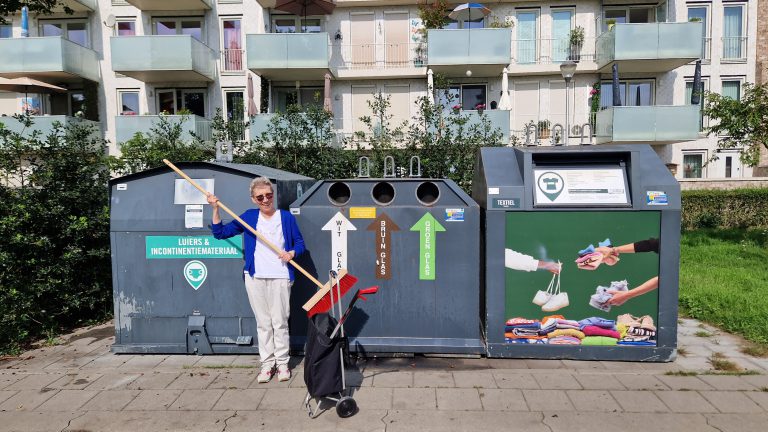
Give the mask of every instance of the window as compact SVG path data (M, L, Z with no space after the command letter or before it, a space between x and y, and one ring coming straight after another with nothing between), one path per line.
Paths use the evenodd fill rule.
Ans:
M746 56L745 53L746 49L746 39L743 32L745 27L744 18L744 5L737 5L735 6L724 6L723 27L723 60L731 60L744 61Z
M484 18L482 17L477 19L471 20L463 20L459 21L455 20L449 18L447 23L443 27L443 29L465 29L480 28L484 28Z
M202 18L191 17L193 18L164 18L155 20L153 27L155 35L189 35L198 40L203 41L203 35Z
M243 71L243 59L241 23L241 18L227 18L222 20L222 63L224 71Z
M233 138L241 141L245 139L245 131L244 122L246 118L246 110L244 92L241 88L238 90L225 90L225 108L227 120L229 122L235 121L238 123L229 123L228 129L233 136Z
M522 64L528 64L535 63L538 57L537 48L537 39L538 35L537 26L538 12L532 11L527 12L517 12L517 63Z
M304 87L297 89L294 87L289 88L283 87L275 88L275 111L285 111L287 107L291 105L312 106L322 106L324 102L324 89L321 87Z
M448 112L458 105L463 110L474 110L478 108L478 105L487 105L487 86L484 84L463 84L465 85L451 86L447 91L438 90L437 95L437 103L441 105L444 111Z
M623 106L649 106L654 104L654 85L653 81L620 81L619 85L620 99ZM602 81L601 86L600 96L601 109L609 107L613 105L613 90L611 81Z
M686 84L686 94L684 103L687 105L691 103L691 101L693 90L693 82L689 80ZM704 92L706 87L706 83L703 79L699 90L700 98L699 106L702 111L704 104ZM700 110L699 131L704 131L704 119L703 112L701 111Z
M645 7L613 7L604 9L603 16L602 30L607 31L607 20L613 20L615 24L636 23L650 23L655 22L656 16L655 7L643 6Z
M139 90L118 90L118 105L119 103L118 112L122 115L138 115L140 111L139 110Z
M206 117L206 110L205 106L206 96L206 89L163 89L156 91L157 95L157 104L159 113L176 114L183 110L188 111L195 115L202 117Z
M40 34L45 37L63 37L75 43L85 47L90 47L89 42L87 20L69 20L65 21L59 20L54 21L50 20L40 20Z
M722 80L722 88L721 95L725 97L729 97L735 100L740 100L740 94L741 80Z
M683 158L683 178L702 178L703 170L704 153L684 153Z
M710 28L708 20L708 7L704 5L688 6L688 21L696 20L702 23L703 29L703 41L704 39L703 48L702 59L710 59L710 39L709 34Z
M733 161L733 157L731 156L726 156L725 159L725 177L727 178L731 178L732 176Z
M551 14L552 16L552 62L562 62L568 59L570 51L570 34L572 27L573 10L553 10Z
M321 18L314 16L302 17L291 15L273 15L273 33L319 33L323 31Z
M136 34L135 24L135 20L131 19L132 20L121 20L116 22L115 29L115 34L118 36L135 36Z
M12 25L8 24L2 24L4 25L0 25L0 38L11 38L13 37L12 30Z

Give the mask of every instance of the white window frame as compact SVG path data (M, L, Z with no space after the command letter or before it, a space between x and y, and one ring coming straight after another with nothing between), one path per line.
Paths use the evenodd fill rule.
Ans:
M656 106L656 80L652 78L638 78L634 79L619 79L619 86L623 88L624 98L622 99L625 106L631 106L627 104L628 100L628 96L626 93L629 88L629 84L638 83L651 83L651 89L650 93L651 97L651 102L648 106ZM602 84L608 83L609 85L612 83L611 80L606 80L604 79L599 82ZM600 110L608 107L601 106Z
M236 87L231 87L222 89L223 113L225 120L229 121L228 114L228 110L227 93L242 93L244 105L243 110L243 121L248 121L248 97L246 88Z
M693 179L700 178L702 179L707 178L707 172L708 150L682 150L681 167L682 165L681 174L681 178L687 179L689 178ZM701 177L686 177L685 172L685 156L689 155L697 155L701 156L702 163L701 164Z
M722 6L721 23L721 32L724 31L725 8L738 7L742 8L742 34L738 36L745 39L744 43L743 58L733 59L727 59L723 58L724 51L722 48L720 53L722 63L746 63L749 56L749 43L748 36L749 32L748 25L748 8L746 3L736 2L731 3L729 2L723 2ZM723 39L726 36L722 35Z
M152 17L151 22L151 34L156 36L156 23L159 21L175 21L176 25L176 29L177 35L181 35L181 23L185 21L191 21L195 20L200 22L200 26L201 32L200 42L204 43L207 39L207 28L204 16L190 16L178 17L176 16L172 17Z
M270 21L271 26L270 28L272 33L275 33L276 25L275 20L282 19L294 19L294 28L299 30L294 33L302 33L302 22L305 18L302 16L290 14L276 14L271 16ZM323 16L317 15L308 15L305 20L315 19L320 21L320 33L325 32L325 20Z
M113 35L114 36L118 36L118 24L122 22L133 22L134 26L134 35L138 35L138 30L137 23L138 19L135 17L117 17L112 31Z
M231 75L244 75L247 68L245 57L245 45L244 20L242 15L233 15L231 16L221 16L219 20L219 26L220 30L219 35L220 42L221 64L220 70L222 74ZM231 70L226 68L227 61L225 52L231 49L224 46L225 41L224 32L224 21L234 21L236 20L240 21L240 45L241 57L240 62L241 68L240 70L232 69Z
M688 15L688 10L693 8L698 9L706 9L706 15L705 30L704 39L704 51L705 57L701 59L703 63L710 63L712 56L712 27L713 21L711 3L686 3L686 18Z
M710 77L702 77L701 81L702 83L704 92L710 91ZM704 134L703 130L709 126L709 118L702 115L701 119L702 129L698 132L702 135ZM686 77L685 81L686 87L688 83L693 83L693 77ZM701 97L701 102L700 106L703 106L705 99L705 95L703 94L699 97ZM690 99L684 100L684 105L690 105Z
M85 24L86 43L85 46L87 48L91 48L92 41L90 31L90 24L88 18L72 18L70 19L42 19L38 20L38 33L41 37L43 34L43 26L46 24L62 24L62 38L69 40L67 36L67 28L70 23Z
M122 111L123 113L122 106L122 95L126 93L136 93L139 99L139 103L141 103L141 94L140 89L136 88L122 88L116 90L117 96L117 103L118 107L117 111L119 116L123 116ZM141 115L140 106L139 107L139 112L136 113L136 115Z
M739 98L741 99L743 96L743 88L746 81L746 76L727 76L721 75L720 80L721 85L720 88L720 93L722 96L723 82L739 82Z

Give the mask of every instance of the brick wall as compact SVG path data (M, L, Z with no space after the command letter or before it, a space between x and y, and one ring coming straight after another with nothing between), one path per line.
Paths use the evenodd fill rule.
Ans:
M768 0L758 0L757 7L757 26L756 61L756 76L755 78L756 84L768 83ZM763 147L761 150L761 155L759 164L753 171L753 176L768 176L768 151Z

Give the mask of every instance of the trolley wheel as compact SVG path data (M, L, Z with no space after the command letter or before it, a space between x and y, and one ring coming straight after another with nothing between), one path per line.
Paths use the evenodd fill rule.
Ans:
M339 417L343 418L347 418L353 415L357 410L357 405L355 401L352 397L348 396L344 396L337 401L336 407L336 411Z

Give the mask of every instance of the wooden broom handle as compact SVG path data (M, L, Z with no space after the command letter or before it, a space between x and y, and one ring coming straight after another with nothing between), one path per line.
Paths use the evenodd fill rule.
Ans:
M283 251L271 242L264 236L248 224L226 206L220 201L218 201L218 205L231 216L252 233L260 240L276 253L279 255L283 253ZM210 194L196 182L188 176L167 159L163 159L163 162L179 175L181 176L189 182L197 189L207 197ZM319 281L292 259L288 261L291 264L305 276L314 283L321 289L325 288L325 285Z

